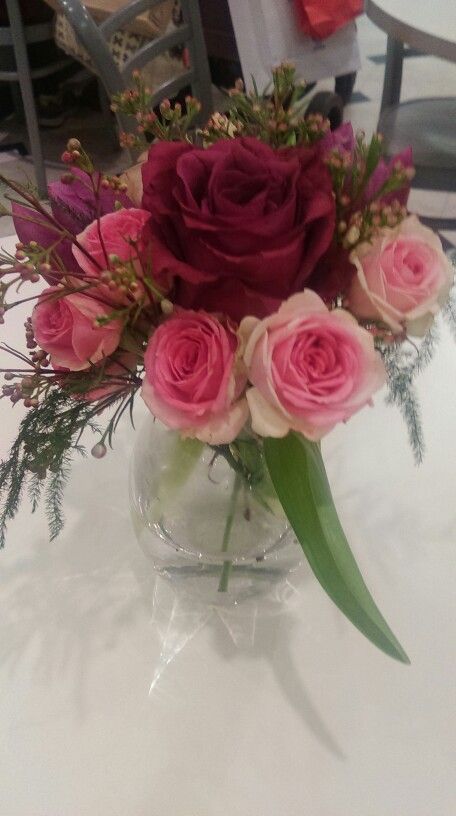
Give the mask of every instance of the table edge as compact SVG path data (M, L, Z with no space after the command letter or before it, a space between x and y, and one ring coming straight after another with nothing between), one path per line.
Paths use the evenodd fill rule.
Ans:
M378 5L374 0L366 0L365 12L368 18L376 25L390 36L405 43L414 48L427 54L439 57L447 60L451 62L456 62L456 44L443 39L416 28L392 16Z

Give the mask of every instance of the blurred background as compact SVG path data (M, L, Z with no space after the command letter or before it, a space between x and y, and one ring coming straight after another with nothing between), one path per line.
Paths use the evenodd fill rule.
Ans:
M116 173L130 164L133 157L119 147L119 131L126 123L117 121L108 104L111 92L128 87L132 69L139 68L159 101L164 96L183 98L190 90L203 100L205 114L225 106L225 92L239 76L249 85L252 74L263 89L271 66L287 58L294 62L299 76L307 80L309 105L330 117L333 127L347 119L368 133L378 128L385 133L387 150L395 152L411 141L418 169L410 207L428 219L450 245L456 243L456 105L456 25L454 0L437 0L431 5L418 0L366 0L327 0L323 3L307 0L99 0L0 0L0 171L20 181L38 185L43 198L47 182L61 175L60 157L69 136L77 136L102 169ZM9 217L0 218L0 236L14 232Z

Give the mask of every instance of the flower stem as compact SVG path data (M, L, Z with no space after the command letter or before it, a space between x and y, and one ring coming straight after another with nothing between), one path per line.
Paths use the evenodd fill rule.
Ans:
M221 549L222 553L227 552L235 514L238 495L241 485L242 479L240 474L236 471L226 520ZM231 560L226 560L223 564L221 575L218 588L218 592L226 592L228 587L229 577L231 572L232 566Z

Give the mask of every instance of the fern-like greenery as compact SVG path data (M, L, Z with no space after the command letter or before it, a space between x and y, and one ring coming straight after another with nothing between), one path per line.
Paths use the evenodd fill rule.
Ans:
M432 360L439 337L437 325L435 323L430 330L420 342L419 346L409 345L405 342L381 347L380 349L387 372L389 393L387 401L399 407L407 425L410 443L417 463L421 463L424 452L424 441L417 394L413 383L414 379ZM456 291L454 288L442 310L442 315L449 327L456 342ZM456 272L456 250L449 256Z
M424 453L424 440L418 399L414 383L414 379L429 363L433 357L438 339L438 331L435 324L421 341L419 346L409 346L405 343L384 346L380 349L387 372L389 393L387 399L387 403L396 405L400 409L407 426L410 443L414 454L415 460L418 464L422 462Z
M444 307L442 311L443 316L449 326L449 327L456 343L456 293L453 291Z
M4 547L7 522L15 516L25 489L27 486L32 509L36 509L43 493L51 538L56 538L63 526L62 504L63 489L69 474L69 463L74 452L84 453L79 441L85 427L98 430L92 418L94 407L90 403L72 398L62 390L57 388L50 390L44 401L36 408L29 411L21 422L18 435L11 448L9 457L0 464L0 547Z

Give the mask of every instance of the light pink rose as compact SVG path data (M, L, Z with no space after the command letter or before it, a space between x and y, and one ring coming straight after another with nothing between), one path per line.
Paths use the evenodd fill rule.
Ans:
M443 251L440 239L432 230L421 224L416 216L409 216L394 228L384 228L372 243L361 244L350 254L350 259L357 269L357 274L353 280L348 296L350 309L358 318L383 320L396 334L405 331L411 335L423 336L432 324L434 317L447 298L453 281L453 274L450 263Z
M117 320L109 321L105 326L97 327L95 323L97 317L105 316L110 313L109 307L86 295L77 293L58 297L58 293L62 291L59 287L50 287L42 293L32 315L32 322L35 338L39 346L50 354L52 364L58 367L63 367L73 371L83 370L112 354L118 346L123 325Z
M184 435L195 437L211 444L223 444L231 442L240 432L248 416L248 408L245 398L240 398L246 381L245 375L237 363L238 338L229 325L223 324L213 316L205 312L179 311L172 316L155 331L148 345L145 355L145 376L142 389L142 397L153 414L170 428L181 430Z
M127 267L127 275L134 284L134 295L140 294L144 291L141 280L150 268L150 259L146 240L143 232L146 224L150 218L150 213L142 209L131 208L112 212L105 215L89 224L77 237L78 241L91 256L93 263L79 247L73 245L73 254L80 268L89 276L99 278L102 270L113 270L113 265L109 260L109 255L116 255ZM125 297L125 293L116 289L103 284L100 288L111 299L122 301ZM127 290L129 281L126 281Z
M372 336L359 326L349 313L340 309L329 311L320 297L309 289L293 296L283 303L278 312L261 321L250 317L242 321L239 331L245 342L244 359L253 388L247 391L253 430L261 436L284 437L292 429L312 440L318 440L332 429L339 421L344 421L370 401L373 393L383 385L386 379L386 373L380 357L375 350Z

